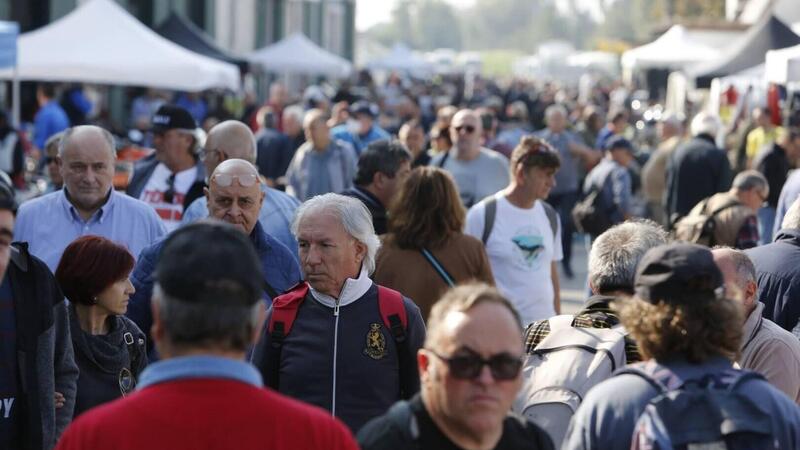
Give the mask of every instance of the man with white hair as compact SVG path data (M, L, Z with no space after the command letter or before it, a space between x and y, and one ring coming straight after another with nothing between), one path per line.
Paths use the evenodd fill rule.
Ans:
M757 274L758 298L765 306L763 312L764 317L773 321L786 330L791 331L800 339L800 198L791 205L783 220L781 229L776 235L773 243L757 247L746 251L755 266Z
M374 231L369 212L360 200L332 193L311 198L298 208L292 228L299 243L301 267L306 280L272 302L261 338L254 351L253 362L260 369L266 384L284 394L328 410L356 432L370 419L382 414L396 401L412 397L420 389L415 356L425 338L425 330L419 307L399 293L375 284L369 278L375 267L375 258L380 242Z
M558 151L561 165L555 175L555 184L546 200L551 205L558 211L562 226L561 243L563 257L562 262L564 273L569 279L573 277L571 262L572 238L575 228L571 213L579 197L581 172L583 167L591 167L601 159L603 153L594 150L582 144L580 137L567 129L568 121L568 112L562 104L555 104L548 107L545 111L546 128L537 132L536 136L544 140Z
M691 139L678 147L671 156L667 165L667 183L665 201L667 220L672 224L679 218L687 214L700 201L717 193L727 191L730 187L732 175L730 164L725 151L716 147L715 141L720 125L718 117L702 111L693 118L691 125Z
M317 195L333 192L341 192L351 187L356 172L357 156L354 149L349 144L332 138L325 113L321 110L313 109L307 112L303 121L307 142L299 148L292 159L286 174L287 182L286 192L302 201Z

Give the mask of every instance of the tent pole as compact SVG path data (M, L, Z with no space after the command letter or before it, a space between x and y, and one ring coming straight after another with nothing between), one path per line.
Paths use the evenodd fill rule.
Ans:
M13 109L12 116L13 126L17 128L21 127L20 116L21 107L20 104L20 83L18 69L16 65L12 68L12 101Z

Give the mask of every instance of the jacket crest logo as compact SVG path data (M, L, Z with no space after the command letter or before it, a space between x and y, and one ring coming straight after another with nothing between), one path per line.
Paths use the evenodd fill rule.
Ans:
M376 360L383 358L387 355L385 338L381 330L381 325L377 323L372 323L366 337L366 345L363 352L368 356Z

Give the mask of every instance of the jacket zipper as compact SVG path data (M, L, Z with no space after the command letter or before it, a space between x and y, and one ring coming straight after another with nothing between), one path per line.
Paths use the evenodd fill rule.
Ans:
M336 397L337 375L337 357L338 335L339 309L339 301L338 297L335 301L334 310L335 325L334 330L333 366L332 387L332 415L335 416L336 414Z

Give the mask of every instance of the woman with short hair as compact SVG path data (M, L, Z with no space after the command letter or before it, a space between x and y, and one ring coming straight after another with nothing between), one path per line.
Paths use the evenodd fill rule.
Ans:
M129 277L136 261L126 248L102 237L96 236L84 236L75 240L65 250L58 265L55 275L65 296L70 302L69 309L70 329L76 362L80 370L74 416L94 407L130 393L134 388L139 375L147 364L144 333L130 320L125 317L129 299L135 291Z

